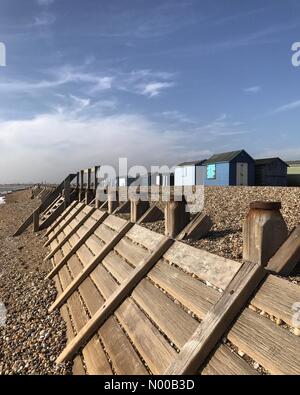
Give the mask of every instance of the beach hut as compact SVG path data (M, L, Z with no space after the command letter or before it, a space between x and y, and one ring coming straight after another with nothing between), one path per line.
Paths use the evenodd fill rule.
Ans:
M205 162L206 169L204 183L208 186L241 186L254 185L255 171L255 160L244 150L237 151L233 151L214 155Z
M176 166L175 171L174 178L174 182L175 186L184 186L203 185L203 181L204 169L205 160L199 160L195 161L185 162Z
M273 158L267 158L255 160L255 185L260 186L287 186L287 170L289 166L288 164L278 157Z
M289 166L287 170L287 182L288 186L300 186L300 160L296 160L294 161L288 161L287 163Z

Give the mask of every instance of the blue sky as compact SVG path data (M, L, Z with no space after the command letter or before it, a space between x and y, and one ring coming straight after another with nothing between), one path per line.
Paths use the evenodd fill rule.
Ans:
M20 181L59 180L65 173L97 164L115 164L118 157L128 157L130 163L151 165L162 164L172 165L182 161L204 158L214 153L243 148L255 157L280 156L284 159L300 159L300 68L291 66L292 44L300 40L300 4L298 0L185 0L181 1L161 0L0 0L0 41L6 45L7 66L0 69L0 182Z

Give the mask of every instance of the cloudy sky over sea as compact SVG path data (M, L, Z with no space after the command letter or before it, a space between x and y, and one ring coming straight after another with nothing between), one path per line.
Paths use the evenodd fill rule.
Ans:
M182 161L208 157L213 153L244 148L255 157L280 156L284 159L300 159L300 135L299 131L300 109L300 68L293 67L291 45L300 39L300 2L296 0L184 0L180 1L162 0L0 0L0 41L7 46L7 66L0 69L0 182L59 181L66 173L97 164L115 163L118 157L127 156L132 164L175 164Z

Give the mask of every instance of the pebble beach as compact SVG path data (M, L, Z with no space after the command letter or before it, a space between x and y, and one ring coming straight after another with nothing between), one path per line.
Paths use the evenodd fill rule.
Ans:
M0 303L5 306L6 314L4 325L0 325L0 374L4 375L19 374L68 374L72 368L67 366L56 366L55 359L62 350L66 342L65 325L58 311L49 316L47 309L56 298L56 290L53 282L44 279L49 267L49 263L42 263L47 250L43 246L44 242L42 237L43 233L36 234L29 230L17 238L10 237L23 221L37 206L40 202L30 199L31 191L21 191L6 195L6 204L0 205Z

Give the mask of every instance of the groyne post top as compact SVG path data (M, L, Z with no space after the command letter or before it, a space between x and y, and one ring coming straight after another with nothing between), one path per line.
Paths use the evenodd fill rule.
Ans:
M288 236L288 229L280 211L281 207L282 207L281 202L271 202L258 201L250 203L250 209L243 224L243 260L265 266L286 240Z

